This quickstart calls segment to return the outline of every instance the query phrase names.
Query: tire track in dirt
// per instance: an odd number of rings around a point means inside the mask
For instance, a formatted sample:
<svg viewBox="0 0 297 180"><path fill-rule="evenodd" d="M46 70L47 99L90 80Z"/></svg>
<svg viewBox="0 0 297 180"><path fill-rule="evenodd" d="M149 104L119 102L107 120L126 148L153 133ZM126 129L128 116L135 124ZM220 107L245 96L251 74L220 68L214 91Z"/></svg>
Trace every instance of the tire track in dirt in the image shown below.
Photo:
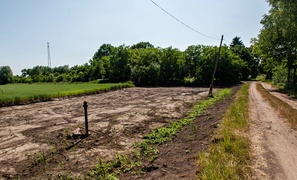
<svg viewBox="0 0 297 180"><path fill-rule="evenodd" d="M296 99L293 98L288 96L288 95L281 93L279 93L277 89L276 89L271 85L267 83L261 83L265 89L266 89L273 95L285 102L295 109L297 109L297 103Z"/></svg>
<svg viewBox="0 0 297 180"><path fill-rule="evenodd" d="M275 109L271 107L269 103L263 98L256 88L256 84L257 83L253 82L250 87L249 95L250 105L249 109L251 120L250 131L251 135L252 153L253 158L252 167L255 172L256 179L283 179L292 180L296 179L297 175L297 139L296 132L290 128L289 124L285 122L285 118L284 120Z"/></svg>

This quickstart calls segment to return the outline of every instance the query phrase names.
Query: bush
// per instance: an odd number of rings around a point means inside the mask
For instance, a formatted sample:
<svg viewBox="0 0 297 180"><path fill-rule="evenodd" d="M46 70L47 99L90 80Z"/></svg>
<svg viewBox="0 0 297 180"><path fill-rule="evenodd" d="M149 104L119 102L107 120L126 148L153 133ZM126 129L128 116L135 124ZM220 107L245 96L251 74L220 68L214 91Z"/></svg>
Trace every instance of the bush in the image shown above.
<svg viewBox="0 0 297 180"><path fill-rule="evenodd" d="M64 82L65 80L65 76L66 75L62 74L60 75L56 78L56 82Z"/></svg>

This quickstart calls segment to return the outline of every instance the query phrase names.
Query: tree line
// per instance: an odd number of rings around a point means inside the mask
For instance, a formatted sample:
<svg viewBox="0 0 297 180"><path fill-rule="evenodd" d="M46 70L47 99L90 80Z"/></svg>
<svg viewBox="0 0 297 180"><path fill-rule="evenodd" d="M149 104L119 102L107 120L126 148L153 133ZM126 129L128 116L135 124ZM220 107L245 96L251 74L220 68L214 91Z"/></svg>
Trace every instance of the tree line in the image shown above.
<svg viewBox="0 0 297 180"><path fill-rule="evenodd" d="M260 68L261 72L265 73L267 79L270 79L277 85L281 88L293 92L297 93L297 76L296 72L297 66L297 10L297 4L295 0L270 0L266 1L270 4L270 11L265 15L261 21L261 23L263 26L257 38L253 39L253 54L261 59Z"/></svg>
<svg viewBox="0 0 297 180"><path fill-rule="evenodd" d="M30 69L22 69L22 76L15 76L6 81L0 82L2 84L13 82L18 83L49 82L86 82L100 79L109 82L117 82L132 81L135 85L142 86L150 86L174 84L185 84L208 85L211 81L213 71L218 49L219 48L215 46L193 45L189 46L183 51L172 47L164 48L156 47L148 42L140 42L131 46L121 45L117 47L107 44L101 45L89 62L82 65L77 65L73 67L69 67L68 65L52 68L45 66L36 66ZM246 47L242 42L239 37L235 37L229 46L225 45L222 48L216 75L215 83L221 85L238 83L242 80L245 80L250 77L255 78L258 73L258 67L259 61L252 53L252 48ZM2 69L10 68L6 66L0 67L0 78L2 79L1 74L5 74Z"/></svg>

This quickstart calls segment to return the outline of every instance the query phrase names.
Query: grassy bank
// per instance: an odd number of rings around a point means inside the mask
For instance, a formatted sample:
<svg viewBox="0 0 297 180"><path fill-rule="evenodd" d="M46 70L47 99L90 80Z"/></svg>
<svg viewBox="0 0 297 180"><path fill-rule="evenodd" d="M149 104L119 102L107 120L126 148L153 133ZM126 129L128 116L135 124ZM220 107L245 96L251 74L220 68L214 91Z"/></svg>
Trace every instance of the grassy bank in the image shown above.
<svg viewBox="0 0 297 180"><path fill-rule="evenodd" d="M283 101L276 97L272 95L259 83L257 83L256 87L257 89L265 99L269 101L269 102L273 108L278 110L281 115L290 122L290 123L294 129L297 129L297 118L296 120L297 114L297 110L293 108L289 105Z"/></svg>
<svg viewBox="0 0 297 180"><path fill-rule="evenodd" d="M58 83L56 84L52 83L39 83L35 84L16 84L0 85L0 107L8 105L21 104L27 102L44 101L49 100L53 98L57 98L73 96L77 96L85 94L91 94L111 90L118 89L126 87L131 87L134 85L127 83L109 84L87 83L75 83L71 84L67 83Z"/></svg>
<svg viewBox="0 0 297 180"><path fill-rule="evenodd" d="M245 84L237 94L235 102L233 104L224 116L222 121L214 136L214 144L209 147L205 152L199 154L199 161L198 159L199 170L198 179L214 179L212 180L221 179L247 179L251 176L251 172L248 166L248 162L250 158L249 153L249 142L248 138L243 135L248 129L248 94L249 84Z"/></svg>

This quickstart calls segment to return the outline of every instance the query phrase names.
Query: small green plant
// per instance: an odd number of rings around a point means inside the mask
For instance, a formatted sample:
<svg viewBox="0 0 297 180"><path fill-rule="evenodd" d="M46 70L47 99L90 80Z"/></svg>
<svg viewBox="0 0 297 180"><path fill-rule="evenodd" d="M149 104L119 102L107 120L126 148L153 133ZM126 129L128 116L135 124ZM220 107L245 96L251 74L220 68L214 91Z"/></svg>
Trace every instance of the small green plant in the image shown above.
<svg viewBox="0 0 297 180"><path fill-rule="evenodd" d="M99 162L96 164L94 169L90 171L89 172L87 177L86 178L86 179L90 179L107 180L118 180L115 175L111 173L113 166L112 167L113 162L106 163L99 159Z"/></svg>
<svg viewBox="0 0 297 180"><path fill-rule="evenodd" d="M45 164L47 164L47 160L46 156L44 152L36 152L35 155L36 159L36 163Z"/></svg>

